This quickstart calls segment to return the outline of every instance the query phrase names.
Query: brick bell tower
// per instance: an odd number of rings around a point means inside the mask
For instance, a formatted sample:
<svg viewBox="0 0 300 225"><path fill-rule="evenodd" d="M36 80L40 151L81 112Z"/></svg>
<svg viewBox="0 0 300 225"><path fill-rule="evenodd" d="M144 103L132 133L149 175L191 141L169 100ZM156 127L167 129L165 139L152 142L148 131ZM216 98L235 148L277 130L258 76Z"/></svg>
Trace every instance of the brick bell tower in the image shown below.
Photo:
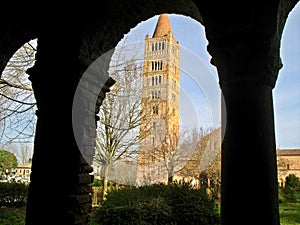
<svg viewBox="0 0 300 225"><path fill-rule="evenodd" d="M137 174L137 184L147 184L159 182L167 183L169 175L168 171L171 167L169 158L171 154L176 148L178 144L179 126L179 102L180 80L180 45L174 38L171 25L169 19L168 14L160 14L153 36L146 35L145 42L143 80L142 93L141 123L140 132L151 129L146 138L141 141L139 151Z"/></svg>

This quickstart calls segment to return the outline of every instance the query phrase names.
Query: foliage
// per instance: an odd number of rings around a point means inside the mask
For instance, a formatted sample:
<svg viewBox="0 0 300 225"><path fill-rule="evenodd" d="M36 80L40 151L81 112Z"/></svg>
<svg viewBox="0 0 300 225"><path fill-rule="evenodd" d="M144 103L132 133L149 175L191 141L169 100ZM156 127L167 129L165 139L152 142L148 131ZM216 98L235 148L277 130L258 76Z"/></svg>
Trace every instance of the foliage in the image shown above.
<svg viewBox="0 0 300 225"><path fill-rule="evenodd" d="M283 187L285 188L279 188L279 202L290 203L294 203L296 202L296 198L294 194L294 190L288 186Z"/></svg>
<svg viewBox="0 0 300 225"><path fill-rule="evenodd" d="M20 207L22 208L1 208L0 211L0 224L3 225L25 225L25 207Z"/></svg>
<svg viewBox="0 0 300 225"><path fill-rule="evenodd" d="M204 189L193 189L187 185L180 185L174 184L168 185L158 184L154 184L149 186L133 187L127 187L117 190L110 191L107 196L107 200L103 204L96 213L95 218L95 222L102 224L174 224L200 224L205 225L220 224L220 219L214 199L210 198Z"/></svg>
<svg viewBox="0 0 300 225"><path fill-rule="evenodd" d="M7 170L5 169L11 170L12 168L16 168L18 165L17 159L15 155L12 153L5 150L0 150L0 171L4 172Z"/></svg>
<svg viewBox="0 0 300 225"><path fill-rule="evenodd" d="M297 190L294 194L295 196L297 201L294 203L290 203L284 202L279 204L280 222L281 225L300 225L300 213L299 215L300 209L300 192L297 192Z"/></svg>
<svg viewBox="0 0 300 225"><path fill-rule="evenodd" d="M21 207L26 205L27 200L28 188L28 184L20 183L9 183L5 182L1 183L0 184L0 206L13 207Z"/></svg>
<svg viewBox="0 0 300 225"><path fill-rule="evenodd" d="M280 222L281 225L300 225L300 192L295 192L295 194L297 201L296 203L281 203L279 204ZM23 225L25 224L25 207L20 207L22 208L0 208L0 224L6 225L10 225L14 224ZM94 216L92 216L92 220L89 225L98 225L100 224L93 220ZM98 208L93 208L93 210L98 210Z"/></svg>
<svg viewBox="0 0 300 225"><path fill-rule="evenodd" d="M279 190L279 202L282 203L295 203L297 200L295 195L295 191L300 187L300 183L299 178L295 175L294 174L290 174L290 175L286 177L285 187L280 187Z"/></svg>
<svg viewBox="0 0 300 225"><path fill-rule="evenodd" d="M102 179L94 178L92 186L97 187L103 186L103 180Z"/></svg>
<svg viewBox="0 0 300 225"><path fill-rule="evenodd" d="M289 174L286 178L286 180L285 185L293 189L299 187L300 187L300 182L298 177L294 174Z"/></svg>

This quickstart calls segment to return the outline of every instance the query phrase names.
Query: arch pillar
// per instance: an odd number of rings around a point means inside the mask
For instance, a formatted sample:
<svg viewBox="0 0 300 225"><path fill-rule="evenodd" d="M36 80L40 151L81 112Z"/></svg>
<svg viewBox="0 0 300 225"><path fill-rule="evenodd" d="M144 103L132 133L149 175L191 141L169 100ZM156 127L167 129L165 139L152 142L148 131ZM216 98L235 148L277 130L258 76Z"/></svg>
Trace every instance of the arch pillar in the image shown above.
<svg viewBox="0 0 300 225"><path fill-rule="evenodd" d="M232 224L240 220L240 216L246 220L245 224L255 224L256 221L265 222L261 224L279 224L278 194L277 173L276 150L274 127L274 116L273 109L272 88L267 85L244 80L237 83L222 87L222 91L224 99L225 105L222 110L226 111L225 130L224 138L222 144L222 180L221 199L222 224Z"/></svg>
<svg viewBox="0 0 300 225"><path fill-rule="evenodd" d="M281 36L284 25L289 12L297 1L275 1L260 4L246 3L240 8L229 3L219 4L218 9L210 2L205 2L198 7L202 16L207 38L209 43L208 50L212 57L212 64L217 67L220 85L223 94L222 115L222 129L224 136L222 144L222 160L221 207L222 225L237 224L280 224L278 202L277 170L275 137L274 124L274 116L272 90L275 85L279 70L282 66L279 54Z"/></svg>
<svg viewBox="0 0 300 225"><path fill-rule="evenodd" d="M80 152L76 141L74 135L72 123L72 109L74 96L80 77L79 48L81 41L79 33L71 28L62 32L59 26L66 27L62 22L58 26L57 30L44 30L39 33L36 60L35 66L27 71L34 91L38 109L36 113L37 117L36 132L34 143L34 151L32 163L32 169L26 213L26 225L32 225L44 223L51 224L56 224L56 223L77 225L82 224L88 224L92 205L91 202L91 188L90 184L94 178L90 175L92 168L87 160L83 155L94 149L92 141L86 142L86 152ZM87 113L95 113L99 106L91 105L83 98L82 113L82 117L78 118L80 124L87 140L95 140L94 131L90 129L91 124L95 124L95 115L92 116L90 120L84 118ZM109 88L104 86L99 94L98 104L100 104Z"/></svg>
<svg viewBox="0 0 300 225"><path fill-rule="evenodd" d="M70 34L66 32L59 32L55 29L50 29L39 32L36 60L34 67L28 70L37 103L37 116L36 133L34 143L34 151L32 163L32 169L26 213L26 224L31 225L40 224L46 222L53 225L59 221L64 224L80 224L81 221L87 221L87 216L77 212L88 212L89 208L89 193L88 184L92 181L88 174L89 170L82 160L74 139L72 128L72 122L70 118L72 107L72 100L77 81L76 79L69 79L71 76L78 79L78 65L77 61L78 55L77 39L72 35L75 33L69 30Z"/></svg>

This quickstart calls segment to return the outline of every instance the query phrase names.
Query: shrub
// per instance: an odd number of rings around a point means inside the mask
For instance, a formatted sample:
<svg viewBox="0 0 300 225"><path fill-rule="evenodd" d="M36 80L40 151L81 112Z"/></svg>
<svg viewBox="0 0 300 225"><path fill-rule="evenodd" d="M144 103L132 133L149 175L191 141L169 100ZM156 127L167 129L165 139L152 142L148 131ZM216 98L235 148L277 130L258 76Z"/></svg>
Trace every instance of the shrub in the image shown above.
<svg viewBox="0 0 300 225"><path fill-rule="evenodd" d="M290 175L286 177L286 184L285 182L286 186L287 186L293 189L294 189L300 186L300 182L298 177L294 174L288 174Z"/></svg>
<svg viewBox="0 0 300 225"><path fill-rule="evenodd" d="M107 199L95 214L95 222L102 224L129 224L133 225L136 224L142 225L151 224L155 225L156 224L174 225L179 224L196 224L207 225L220 224L220 219L214 199L209 196L208 195L205 189L193 189L187 185L179 185L175 184L169 185L156 185L137 187L127 187L117 190L113 190L108 193Z"/></svg>
<svg viewBox="0 0 300 225"><path fill-rule="evenodd" d="M21 207L19 208L0 208L0 224L3 225L25 225L25 215L26 207Z"/></svg>
<svg viewBox="0 0 300 225"><path fill-rule="evenodd" d="M94 178L92 186L101 187L103 187L103 180L102 179Z"/></svg>
<svg viewBox="0 0 300 225"><path fill-rule="evenodd" d="M283 187L285 188L281 187L279 189L279 199L278 197L279 203L294 203L298 200L296 200L295 192L291 187L287 186Z"/></svg>
<svg viewBox="0 0 300 225"><path fill-rule="evenodd" d="M1 183L0 184L0 206L13 207L21 207L26 205L27 200L28 188L28 184L20 183L9 183L5 182Z"/></svg>
<svg viewBox="0 0 300 225"><path fill-rule="evenodd" d="M296 202L296 198L294 192L294 191L291 187L287 186L282 190L282 191L285 202L294 203Z"/></svg>

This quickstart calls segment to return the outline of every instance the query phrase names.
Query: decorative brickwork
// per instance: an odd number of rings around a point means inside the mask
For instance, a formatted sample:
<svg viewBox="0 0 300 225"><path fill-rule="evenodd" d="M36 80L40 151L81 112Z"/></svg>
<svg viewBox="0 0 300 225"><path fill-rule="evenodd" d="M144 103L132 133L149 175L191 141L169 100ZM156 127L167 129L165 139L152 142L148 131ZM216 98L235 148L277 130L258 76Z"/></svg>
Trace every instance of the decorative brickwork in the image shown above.
<svg viewBox="0 0 300 225"><path fill-rule="evenodd" d="M180 75L179 70L180 46L178 42L174 39L170 22L167 14L160 14L154 33L151 39L147 34L145 42L144 64L142 104L143 121L141 121L141 133L146 127L151 127L150 135L143 139L140 146L137 177L137 184L156 182L168 182L168 171L165 164L168 157L176 148L178 143L179 129L179 103Z"/></svg>

